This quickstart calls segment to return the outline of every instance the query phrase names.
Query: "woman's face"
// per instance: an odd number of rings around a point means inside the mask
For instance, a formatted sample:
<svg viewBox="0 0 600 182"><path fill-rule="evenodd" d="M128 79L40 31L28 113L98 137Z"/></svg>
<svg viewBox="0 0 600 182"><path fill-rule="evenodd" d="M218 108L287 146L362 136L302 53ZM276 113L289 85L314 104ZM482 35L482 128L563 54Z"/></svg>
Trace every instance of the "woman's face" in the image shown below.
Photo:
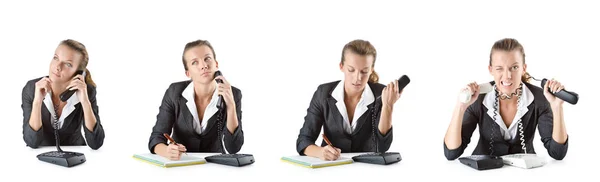
<svg viewBox="0 0 600 182"><path fill-rule="evenodd" d="M362 56L352 52L353 51L347 51L344 53L345 61L340 64L340 69L344 74L345 81L344 86L347 92L355 93L360 92L364 89L367 84L369 77L373 70L372 67L375 58L371 55Z"/></svg>
<svg viewBox="0 0 600 182"><path fill-rule="evenodd" d="M522 54L518 51L499 51L495 50L492 52L491 63L493 63L489 67L490 74L494 77L494 80L498 88L501 93L508 94L515 93L519 87L521 83L521 78L526 71L526 64L523 64L524 60Z"/></svg>
<svg viewBox="0 0 600 182"><path fill-rule="evenodd" d="M207 84L213 81L214 76L214 72L218 70L218 62L214 58L213 52L208 46L202 45L203 46L198 46L191 48L185 52L184 56L188 69L186 72L186 76L194 81L194 82L199 83Z"/></svg>
<svg viewBox="0 0 600 182"><path fill-rule="evenodd" d="M64 45L59 45L56 49L54 55L50 64L49 73L49 77L53 82L62 83L69 82L72 78L76 72L82 59L82 55L78 52Z"/></svg>

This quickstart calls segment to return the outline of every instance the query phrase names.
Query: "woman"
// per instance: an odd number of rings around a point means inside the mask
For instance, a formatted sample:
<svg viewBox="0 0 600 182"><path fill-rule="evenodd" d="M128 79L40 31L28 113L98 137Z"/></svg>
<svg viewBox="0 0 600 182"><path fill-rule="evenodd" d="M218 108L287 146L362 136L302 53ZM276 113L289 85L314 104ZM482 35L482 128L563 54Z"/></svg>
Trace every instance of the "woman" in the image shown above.
<svg viewBox="0 0 600 182"><path fill-rule="evenodd" d="M60 145L87 145L93 149L97 149L101 147L105 138L104 131L99 119L96 97L96 86L92 79L89 71L87 67L89 60L88 53L85 46L81 43L74 40L69 39L61 42L56 49L49 68L49 76L35 79L28 81L22 91L23 127L23 138L27 146L34 148L41 146L52 146L56 145L54 132L54 128L58 129ZM68 90L78 90L64 102L60 98L60 94ZM76 73L84 69L85 76ZM81 130L82 126L85 134L85 139L83 138Z"/></svg>
<svg viewBox="0 0 600 182"><path fill-rule="evenodd" d="M232 86L222 75L214 77L218 68L218 64L214 50L210 43L205 40L196 40L185 45L182 58L186 76L192 80L172 83L164 95L157 119L149 140L149 148L151 153L160 155L171 160L179 160L183 152L189 151L194 152L216 152L237 153L241 148L244 142L241 120L241 101L242 95L240 90ZM222 110L217 108L220 95L226 107ZM163 134L171 135L175 143L167 143L168 139ZM222 83L216 84L218 79L222 80Z"/></svg>
<svg viewBox="0 0 600 182"><path fill-rule="evenodd" d="M444 150L447 160L453 160L461 156L470 141L471 135L478 125L480 136L477 146L472 155L492 155L499 156L518 153L535 153L532 142L535 134L536 127L538 128L542 141L550 156L557 160L562 160L566 156L568 145L568 138L563 117L563 106L564 101L554 96L548 90L555 92L565 88L559 81L549 80L543 89L528 83L529 78L526 69L524 47L516 39L503 39L495 42L491 50L488 70L494 78L492 83L494 90L479 97L479 86L475 83L469 84L463 91L467 89L474 93L468 103L457 102L451 121L444 140Z"/></svg>
<svg viewBox="0 0 600 182"><path fill-rule="evenodd" d="M314 93L308 109L304 124L300 131L297 141L297 150L300 155L305 155L319 158L323 160L335 160L339 157L341 152L371 152L376 151L374 139L377 140L380 153L388 150L392 142L392 113L394 104L400 97L398 90L397 80L393 81L386 86L378 83L378 77L374 70L376 55L376 50L370 42L363 40L355 40L346 44L342 51L342 57L339 66L344 75L344 80L321 84ZM323 141L320 147L314 144L321 131L322 126L324 130L324 134L331 142L332 146ZM375 99L381 96L380 101ZM375 119L375 124L370 123Z"/></svg>

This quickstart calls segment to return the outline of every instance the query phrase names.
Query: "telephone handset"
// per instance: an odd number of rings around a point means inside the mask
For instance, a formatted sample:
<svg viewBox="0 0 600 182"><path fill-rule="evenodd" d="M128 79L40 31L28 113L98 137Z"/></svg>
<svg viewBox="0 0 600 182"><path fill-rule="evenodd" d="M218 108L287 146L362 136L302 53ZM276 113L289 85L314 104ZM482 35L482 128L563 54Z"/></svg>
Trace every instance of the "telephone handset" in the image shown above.
<svg viewBox="0 0 600 182"><path fill-rule="evenodd" d="M220 146L221 154L214 155L205 157L206 161L208 162L226 165L239 167L248 165L253 164L255 160L252 154L227 154L225 153L223 137L223 127L226 105L224 102L222 94L221 96L220 94L217 103L218 112L217 113L217 119L216 123L217 125L217 129L218 141ZM214 72L214 77L220 76L223 74L219 71ZM223 83L223 80L219 79L214 79L218 84Z"/></svg>
<svg viewBox="0 0 600 182"><path fill-rule="evenodd" d="M579 98L577 93L570 91L569 91L562 89L559 91L555 93L551 92L549 87L548 91L553 95L571 104L575 105L578 101ZM541 82L541 86L543 89L545 85L547 81L547 80L545 77Z"/></svg>
<svg viewBox="0 0 600 182"><path fill-rule="evenodd" d="M66 102L77 90L78 89L70 90L66 89L63 93L60 94L60 100L64 102ZM86 74L84 70L77 70L73 76L74 78L77 75L82 75L85 79Z"/></svg>
<svg viewBox="0 0 600 182"><path fill-rule="evenodd" d="M459 94L459 100L463 103L468 103L474 93L471 91L467 89ZM479 84L480 94L485 94L492 91L493 89L493 85L492 87L491 83L487 82L488 83L483 83Z"/></svg>
<svg viewBox="0 0 600 182"><path fill-rule="evenodd" d="M220 94L218 100L217 104L217 108L221 110L224 110L226 106L224 102L222 94L221 96ZM221 71L217 70L214 74L214 77L221 76L222 76L222 75ZM215 81L219 84L223 83L223 80L219 79L215 79Z"/></svg>
<svg viewBox="0 0 600 182"><path fill-rule="evenodd" d="M401 156L399 152L385 152L383 153L379 152L379 144L375 134L377 126L375 125L376 119L376 111L381 103L381 95L376 100L371 111L372 136L375 144L375 152L371 153L363 154L352 157L353 161L374 164L386 165L396 163L402 160ZM401 92L410 81L409 76L404 75L398 79L398 92Z"/></svg>

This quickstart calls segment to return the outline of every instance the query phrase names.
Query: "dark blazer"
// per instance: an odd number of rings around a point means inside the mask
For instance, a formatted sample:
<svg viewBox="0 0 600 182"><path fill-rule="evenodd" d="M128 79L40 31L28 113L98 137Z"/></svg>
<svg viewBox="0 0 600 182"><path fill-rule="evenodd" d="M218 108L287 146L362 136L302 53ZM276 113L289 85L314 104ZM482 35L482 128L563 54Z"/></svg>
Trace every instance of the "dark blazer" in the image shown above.
<svg viewBox="0 0 600 182"><path fill-rule="evenodd" d="M193 116L186 105L187 101L181 94L191 82L190 80L171 84L165 93L157 116L157 120L150 137L148 146L151 153L154 153L154 147L160 143L167 145L167 140L163 135L163 133L171 134L173 131L172 137L176 142L185 145L188 152L221 152L221 143L218 138L216 122L219 112L215 113L207 122L206 130L199 134L196 133L193 127ZM236 111L238 119L238 128L232 133L226 128L227 116L225 111L223 111L222 131L226 150L230 153L237 153L241 148L244 142L244 137L242 127L242 121L241 100L242 96L241 91L237 88L232 86L232 91L236 105Z"/></svg>
<svg viewBox="0 0 600 182"><path fill-rule="evenodd" d="M464 114L462 125L462 143L459 148L450 151L444 143L444 154L448 160L453 160L461 156L470 141L473 132L478 125L480 137L476 147L471 155L488 155L491 153L490 146L490 141L493 131L493 145L494 155L499 156L508 154L525 153L522 149L519 135L508 141L504 140L502 136L500 127L495 122L487 113L487 109L483 104L484 97L482 94L473 104L468 107ZM553 115L548 101L544 96L542 88L526 83L525 86L533 93L534 101L528 107L528 111L522 118L525 143L527 149L527 153L535 153L533 146L533 141L535 134L536 127L538 128L542 141L550 156L555 159L561 160L565 157L568 147L568 141L564 144L559 144L552 138L553 122Z"/></svg>
<svg viewBox="0 0 600 182"><path fill-rule="evenodd" d="M369 110L362 115L353 117L358 117L356 127L352 134L347 134L343 127L344 123L343 118L336 106L337 100L332 97L332 92L341 81L336 81L320 85L314 93L305 117L305 121L303 126L300 130L297 141L297 152L301 155L305 155L304 151L309 145L313 145L319 136L322 125L324 129L324 133L331 142L333 146L340 148L342 152L375 152L375 144L372 136L375 129L376 131L376 140L378 140L379 152L384 152L388 150L392 142L393 135L392 128L384 136L379 131L378 127L381 110L381 104L375 105L376 101L369 105ZM381 95L384 85L377 83L367 83L373 92L375 98ZM374 107L377 107L375 128L372 127L372 113ZM323 140L321 146L327 145ZM343 100L338 102L344 102Z"/></svg>
<svg viewBox="0 0 600 182"><path fill-rule="evenodd" d="M66 117L62 126L59 130L60 144L65 146L74 145L87 145L94 150L102 147L105 136L100 120L96 98L96 88L89 84L87 84L88 97L97 122L92 132L85 127L84 115L81 103L75 104L75 110ZM35 89L35 83L39 81L42 78L37 78L27 82L22 91L22 104L21 106L23 110L23 138L27 146L33 148L37 148L40 146L52 146L56 145L54 133L54 130L51 124L51 115L46 106L42 103L41 112L42 126L38 131L34 131L29 124L29 121L32 110L32 104L34 99ZM81 128L84 128L85 140L81 133Z"/></svg>

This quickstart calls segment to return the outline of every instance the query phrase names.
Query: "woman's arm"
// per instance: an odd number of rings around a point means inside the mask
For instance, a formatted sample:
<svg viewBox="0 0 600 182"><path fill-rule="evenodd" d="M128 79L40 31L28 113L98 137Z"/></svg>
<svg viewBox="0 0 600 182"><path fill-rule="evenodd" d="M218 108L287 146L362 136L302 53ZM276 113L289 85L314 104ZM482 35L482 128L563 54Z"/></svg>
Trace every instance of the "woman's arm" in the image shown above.
<svg viewBox="0 0 600 182"><path fill-rule="evenodd" d="M45 94L46 89L50 88L48 78L43 78L38 81L34 83L34 80L30 81L26 84L22 90L22 102L21 106L23 111L23 138L27 146L34 148L38 148L41 143L43 139L43 129L42 125L41 112L43 101L42 94Z"/></svg>
<svg viewBox="0 0 600 182"><path fill-rule="evenodd" d="M318 137L324 122L324 117L322 105L321 101L325 99L325 97L322 93L321 85L314 93L309 106L307 110L307 114L304 118L305 121L301 129L297 139L297 152L301 155L305 155L319 158L323 160L334 160L338 158L340 154L340 149L335 148L331 146L321 147L318 146L314 143Z"/></svg>
<svg viewBox="0 0 600 182"><path fill-rule="evenodd" d="M236 89L233 93L235 96L234 98L235 102L231 105L227 105L227 122L225 130L223 139L228 153L236 153L240 151L243 145L244 141L244 135L241 122L242 120L242 95L240 90Z"/></svg>
<svg viewBox="0 0 600 182"><path fill-rule="evenodd" d="M444 140L444 154L448 160L454 160L461 156L467 146L470 142L471 136L477 125L479 117L477 117L477 109L475 109L473 104L477 99L479 95L479 85L476 83L470 83L463 91L470 90L474 93L468 103L463 103L459 101L454 108L453 114L448 128Z"/></svg>
<svg viewBox="0 0 600 182"><path fill-rule="evenodd" d="M554 92L564 89L560 82L553 80L549 80L544 86L544 95L548 102L544 104L542 109L541 114L538 120L538 127L540 134L541 139L550 156L557 160L562 160L566 155L568 148L568 137L564 120L563 113L563 108L562 106L564 102L559 98L557 98L548 91L549 89Z"/></svg>
<svg viewBox="0 0 600 182"><path fill-rule="evenodd" d="M88 93L89 97L81 102L82 107L84 114L84 131L86 140L89 147L95 150L99 149L103 144L105 136L104 130L101 124L99 114L99 110L97 104L96 96L96 92L95 88L90 85L88 88Z"/></svg>

